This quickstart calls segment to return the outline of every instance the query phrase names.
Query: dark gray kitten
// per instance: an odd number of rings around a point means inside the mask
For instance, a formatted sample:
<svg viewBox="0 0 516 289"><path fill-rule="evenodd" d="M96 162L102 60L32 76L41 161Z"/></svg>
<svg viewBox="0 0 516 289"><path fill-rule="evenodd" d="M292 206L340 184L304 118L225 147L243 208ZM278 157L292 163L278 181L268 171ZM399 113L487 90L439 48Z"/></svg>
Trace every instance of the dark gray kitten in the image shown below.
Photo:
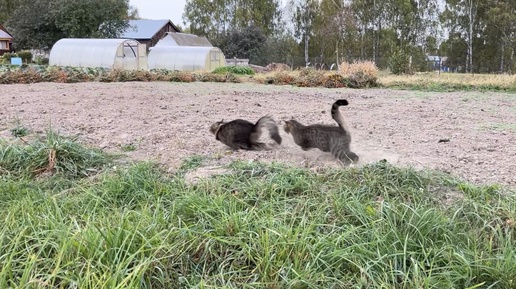
<svg viewBox="0 0 516 289"><path fill-rule="evenodd" d="M221 121L213 124L210 128L210 132L216 136L216 139L235 150L241 149L248 150L258 150L263 149L267 146L263 143L258 141L262 133L264 127L268 129L270 133L270 136L276 143L281 144L282 139L279 133L278 127L275 121L270 116L265 116L261 118L254 124L246 120L238 119L228 122Z"/></svg>
<svg viewBox="0 0 516 289"><path fill-rule="evenodd" d="M312 148L316 148L324 152L329 152L335 157L345 164L352 162L356 163L359 159L359 156L350 150L351 136L345 122L339 110L339 106L348 106L348 101L344 99L339 99L332 105L331 112L332 118L337 122L338 126L325 125L315 124L306 126L293 119L285 122L284 127L284 131L292 135L295 143L300 146L304 151Z"/></svg>

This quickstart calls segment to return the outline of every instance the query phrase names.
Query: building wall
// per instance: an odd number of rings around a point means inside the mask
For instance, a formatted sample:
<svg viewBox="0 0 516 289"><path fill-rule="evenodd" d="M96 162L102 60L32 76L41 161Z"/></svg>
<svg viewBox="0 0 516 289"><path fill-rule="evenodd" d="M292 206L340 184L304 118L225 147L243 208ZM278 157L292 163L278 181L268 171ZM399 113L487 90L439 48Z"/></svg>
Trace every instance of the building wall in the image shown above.
<svg viewBox="0 0 516 289"><path fill-rule="evenodd" d="M10 48L10 40L6 39L0 39L0 56L6 53L9 53L11 49Z"/></svg>
<svg viewBox="0 0 516 289"><path fill-rule="evenodd" d="M158 42L160 40L164 37L165 37L168 32L180 32L174 28L171 24L172 23L169 23L166 25L154 35L154 37L150 39L134 39L140 42L141 44L145 44L146 48L146 51L149 52L150 48L155 46Z"/></svg>

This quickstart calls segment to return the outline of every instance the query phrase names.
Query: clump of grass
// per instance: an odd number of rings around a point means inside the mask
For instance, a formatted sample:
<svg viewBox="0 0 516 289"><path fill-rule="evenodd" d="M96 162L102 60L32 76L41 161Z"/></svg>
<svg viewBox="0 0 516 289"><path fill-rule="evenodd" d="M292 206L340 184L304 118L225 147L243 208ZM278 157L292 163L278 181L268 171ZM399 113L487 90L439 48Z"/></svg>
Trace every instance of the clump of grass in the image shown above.
<svg viewBox="0 0 516 289"><path fill-rule="evenodd" d="M379 70L373 61L356 61L352 63L343 62L339 67L339 72L345 76L348 80L348 86L356 88L371 87L377 86L377 83Z"/></svg>
<svg viewBox="0 0 516 289"><path fill-rule="evenodd" d="M27 144L11 143L4 141L0 142L0 168L2 168L2 174L7 174L17 176L35 176L43 174L59 174L71 178L88 176L97 173L102 167L110 162L110 157L99 150L85 147L77 142L76 140L64 137L55 132L48 130L44 138L37 139Z"/></svg>
<svg viewBox="0 0 516 289"><path fill-rule="evenodd" d="M152 164L144 163L103 173L97 180L78 181L61 193L41 189L41 180L7 178L5 182L0 182L0 217L3 221L0 231L0 262L0 287L145 288L474 288L513 288L516 265L516 209L514 192L503 192L500 186L476 186L439 174L395 167L385 162L349 169L328 169L318 173L285 165L254 162L236 162L229 165L230 172L188 186L182 179L182 173L170 177ZM192 156L183 163L180 171L185 172L202 165L202 156ZM441 200L451 191L461 196L448 204Z"/></svg>
<svg viewBox="0 0 516 289"><path fill-rule="evenodd" d="M219 67L214 70L213 73L218 74L225 74L230 73L240 75L254 75L255 73L253 69L247 66L222 66L224 67Z"/></svg>
<svg viewBox="0 0 516 289"><path fill-rule="evenodd" d="M16 119L16 126L11 129L10 130L12 136L18 138L24 137L28 135L29 133L29 129L23 125L21 123L19 119Z"/></svg>

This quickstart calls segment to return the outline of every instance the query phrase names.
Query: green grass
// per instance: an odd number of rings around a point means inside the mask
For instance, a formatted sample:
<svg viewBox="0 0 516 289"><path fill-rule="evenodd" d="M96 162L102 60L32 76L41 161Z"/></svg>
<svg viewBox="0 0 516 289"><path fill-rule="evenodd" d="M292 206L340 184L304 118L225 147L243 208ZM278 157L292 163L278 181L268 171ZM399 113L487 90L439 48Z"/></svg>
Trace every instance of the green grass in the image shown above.
<svg viewBox="0 0 516 289"><path fill-rule="evenodd" d="M9 143L0 139L0 173L18 176L34 176L46 173L54 173L61 174L70 178L88 176L97 173L106 165L110 163L111 157L96 149L88 148L84 147L73 139L62 136L54 132L49 130L44 137L40 137L29 143Z"/></svg>
<svg viewBox="0 0 516 289"><path fill-rule="evenodd" d="M213 73L220 74L225 74L230 73L240 75L254 75L255 73L253 69L249 67L245 66L222 66L224 67L219 67L214 70Z"/></svg>
<svg viewBox="0 0 516 289"><path fill-rule="evenodd" d="M40 162L38 158L5 168L4 163L11 164L11 154L0 154L0 220L0 288L516 288L516 233L515 229L516 211L515 193L496 185L478 187L442 174L398 168L384 162L353 169L329 169L320 173L278 164L235 162L229 165L229 173L202 180L195 184L185 183L183 174L202 166L205 160L201 155L187 158L176 174L168 174L152 163L137 163L118 168L110 166L93 176L70 178L66 170L46 178L23 173L23 165ZM89 149L77 145L85 156L82 163L97 164ZM61 158L58 163L81 163L74 153Z"/></svg>

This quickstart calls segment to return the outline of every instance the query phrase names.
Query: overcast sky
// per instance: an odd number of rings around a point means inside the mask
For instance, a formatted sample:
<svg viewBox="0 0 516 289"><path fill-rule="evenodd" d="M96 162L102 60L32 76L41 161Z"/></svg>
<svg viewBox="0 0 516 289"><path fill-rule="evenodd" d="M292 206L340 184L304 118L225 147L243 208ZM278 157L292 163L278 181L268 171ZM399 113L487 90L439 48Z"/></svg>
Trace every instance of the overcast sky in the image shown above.
<svg viewBox="0 0 516 289"><path fill-rule="evenodd" d="M182 17L186 0L130 0L130 4L138 8L140 17L148 19L169 19L175 24L180 25L184 27Z"/></svg>

